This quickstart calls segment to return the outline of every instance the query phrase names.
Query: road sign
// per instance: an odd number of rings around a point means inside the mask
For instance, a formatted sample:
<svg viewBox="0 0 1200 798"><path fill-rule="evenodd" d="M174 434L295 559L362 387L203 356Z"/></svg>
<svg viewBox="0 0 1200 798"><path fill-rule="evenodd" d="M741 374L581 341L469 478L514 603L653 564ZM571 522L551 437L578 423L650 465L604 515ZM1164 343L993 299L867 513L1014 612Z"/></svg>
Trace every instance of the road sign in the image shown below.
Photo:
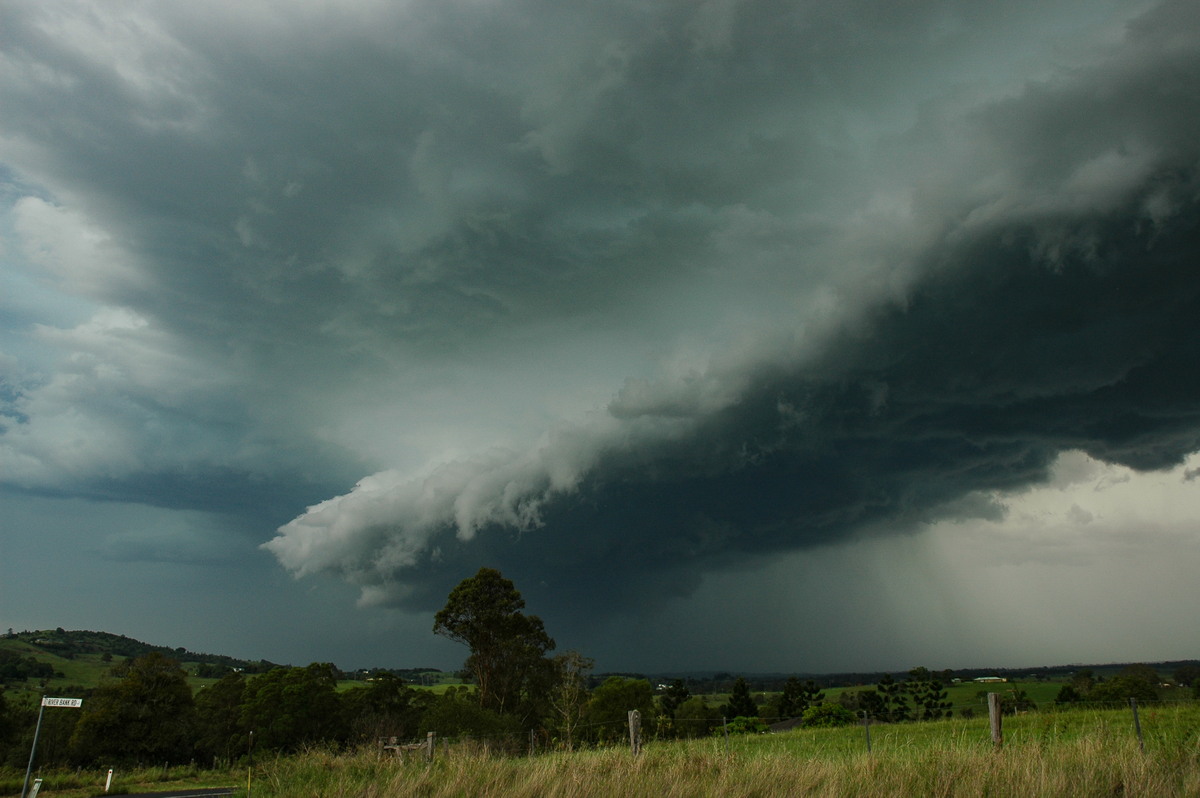
<svg viewBox="0 0 1200 798"><path fill-rule="evenodd" d="M44 711L46 707L80 708L82 704L82 698L53 697L43 696L40 707L28 764L21 792L21 798L34 798L41 786L41 780L37 779L32 793L27 793Z"/></svg>

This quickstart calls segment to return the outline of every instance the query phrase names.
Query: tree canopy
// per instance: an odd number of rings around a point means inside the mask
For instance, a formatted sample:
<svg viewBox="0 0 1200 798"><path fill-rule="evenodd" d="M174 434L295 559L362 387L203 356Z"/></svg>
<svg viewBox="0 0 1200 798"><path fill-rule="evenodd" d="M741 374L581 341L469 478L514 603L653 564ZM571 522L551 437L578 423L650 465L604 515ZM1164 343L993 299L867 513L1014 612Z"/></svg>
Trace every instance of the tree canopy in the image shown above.
<svg viewBox="0 0 1200 798"><path fill-rule="evenodd" d="M604 740L618 739L626 733L629 711L634 710L640 711L644 733L652 735L654 728L654 698L653 689L647 680L610 676L594 690L585 710L584 721L593 739Z"/></svg>
<svg viewBox="0 0 1200 798"><path fill-rule="evenodd" d="M279 668L253 678L246 683L240 718L242 727L255 733L255 746L278 750L294 750L308 743L323 741L343 741L347 735L346 726L337 693L337 677L334 667L327 663L313 663L304 668Z"/></svg>
<svg viewBox="0 0 1200 798"><path fill-rule="evenodd" d="M177 662L156 651L121 663L111 671L118 679L99 686L86 702L72 739L72 746L84 760L186 762L191 757L195 716L195 704L186 673Z"/></svg>
<svg viewBox="0 0 1200 798"><path fill-rule="evenodd" d="M464 665L478 684L480 706L501 713L517 711L522 703L536 698L540 687L544 696L555 669L545 655L556 647L538 616L524 614L525 601L514 585L497 570L484 567L474 576L462 581L450 592L446 606L435 615L434 632L468 646L471 652Z"/></svg>
<svg viewBox="0 0 1200 798"><path fill-rule="evenodd" d="M739 676L733 686L729 702L724 708L727 717L758 717L758 708L751 695L748 684L743 676Z"/></svg>

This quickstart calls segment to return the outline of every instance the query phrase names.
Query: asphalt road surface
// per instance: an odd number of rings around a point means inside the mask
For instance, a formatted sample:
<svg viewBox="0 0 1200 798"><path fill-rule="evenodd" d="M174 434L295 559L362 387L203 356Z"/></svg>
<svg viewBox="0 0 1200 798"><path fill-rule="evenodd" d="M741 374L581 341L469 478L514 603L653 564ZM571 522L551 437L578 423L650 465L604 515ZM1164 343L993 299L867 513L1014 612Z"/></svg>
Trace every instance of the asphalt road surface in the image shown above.
<svg viewBox="0 0 1200 798"><path fill-rule="evenodd" d="M219 787L217 788L195 788L160 792L140 793L133 795L126 794L109 796L106 798L209 798L213 796L228 796L234 793L235 787Z"/></svg>

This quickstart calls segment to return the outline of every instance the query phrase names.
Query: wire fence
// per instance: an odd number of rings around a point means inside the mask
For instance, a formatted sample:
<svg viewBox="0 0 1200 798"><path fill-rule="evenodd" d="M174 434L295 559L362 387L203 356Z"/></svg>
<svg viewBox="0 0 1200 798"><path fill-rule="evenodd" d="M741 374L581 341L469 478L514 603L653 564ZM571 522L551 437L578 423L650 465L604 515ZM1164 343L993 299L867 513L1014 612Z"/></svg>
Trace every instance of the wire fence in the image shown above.
<svg viewBox="0 0 1200 798"><path fill-rule="evenodd" d="M950 716L928 720L889 717L860 711L841 731L836 744L839 749L871 751L880 747L934 743L974 746L1020 745L1081 737L1097 733L1127 736L1145 751L1148 742L1161 745L1189 745L1200 747L1200 700L1170 699L1150 702L1078 701L1067 703L1025 701L1018 707L996 700L996 710L981 717ZM581 749L629 748L636 753L643 741L653 743L710 737L730 751L731 743L755 733L785 735L793 731L814 732L818 729L794 722L799 718L759 717L762 729L750 730L730 718L674 719L660 714L635 731L629 718L574 724L570 740L558 729L537 729L522 733L440 735L431 731L424 738L400 741L396 738L380 739L380 748L400 756L430 759L450 751L515 756Z"/></svg>

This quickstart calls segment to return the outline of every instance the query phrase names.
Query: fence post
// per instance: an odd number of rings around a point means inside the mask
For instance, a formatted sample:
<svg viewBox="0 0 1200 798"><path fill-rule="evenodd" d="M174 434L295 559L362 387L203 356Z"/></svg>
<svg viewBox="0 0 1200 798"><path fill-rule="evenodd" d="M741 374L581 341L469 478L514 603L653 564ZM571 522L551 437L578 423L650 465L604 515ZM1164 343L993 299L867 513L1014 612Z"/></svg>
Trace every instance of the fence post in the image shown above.
<svg viewBox="0 0 1200 798"><path fill-rule="evenodd" d="M629 710L628 715L629 733L632 753L635 755L639 754L641 749L641 725L640 712L637 710Z"/></svg>
<svg viewBox="0 0 1200 798"><path fill-rule="evenodd" d="M869 726L870 726L870 713L863 709L863 721L867 752L871 754L871 742Z"/></svg>
<svg viewBox="0 0 1200 798"><path fill-rule="evenodd" d="M248 798L252 795L251 791L252 783L251 783L253 767L253 753L254 731L250 730L248 737L248 745L247 788L246 793Z"/></svg>
<svg viewBox="0 0 1200 798"><path fill-rule="evenodd" d="M990 692L987 694L990 726L992 741L994 746L997 750L1001 748L1003 743L1001 703L1001 697L999 693Z"/></svg>
<svg viewBox="0 0 1200 798"><path fill-rule="evenodd" d="M426 757L428 762L432 762L434 758L435 733L432 731L427 732L426 749Z"/></svg>
<svg viewBox="0 0 1200 798"><path fill-rule="evenodd" d="M723 715L722 721L725 745L726 753L729 756L730 748L728 726L727 720Z"/></svg>
<svg viewBox="0 0 1200 798"><path fill-rule="evenodd" d="M1134 723L1140 749L1144 754L1144 742L1138 712L1137 701L1135 697L1129 697L1129 703L1132 711Z"/></svg>

